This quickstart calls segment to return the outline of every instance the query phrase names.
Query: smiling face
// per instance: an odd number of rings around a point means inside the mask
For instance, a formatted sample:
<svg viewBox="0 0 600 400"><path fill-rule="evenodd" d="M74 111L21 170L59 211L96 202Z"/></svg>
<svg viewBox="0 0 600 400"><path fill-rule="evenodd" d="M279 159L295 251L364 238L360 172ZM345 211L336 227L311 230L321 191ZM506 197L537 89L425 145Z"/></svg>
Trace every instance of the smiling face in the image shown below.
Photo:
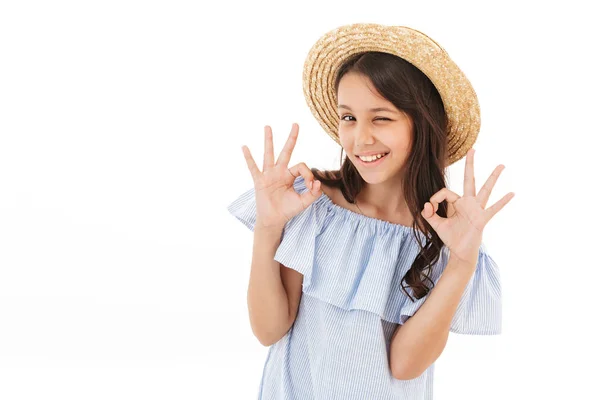
<svg viewBox="0 0 600 400"><path fill-rule="evenodd" d="M339 123L338 130L341 144L349 158L365 181L371 184L381 183L390 179L397 179L402 168L410 152L413 126L410 117L396 108L392 103L380 96L368 78L363 75L353 72L344 75L340 81L338 91L338 111ZM366 154L388 153L383 158L373 162L363 161L356 156ZM384 108L389 110L375 110L379 108Z"/></svg>

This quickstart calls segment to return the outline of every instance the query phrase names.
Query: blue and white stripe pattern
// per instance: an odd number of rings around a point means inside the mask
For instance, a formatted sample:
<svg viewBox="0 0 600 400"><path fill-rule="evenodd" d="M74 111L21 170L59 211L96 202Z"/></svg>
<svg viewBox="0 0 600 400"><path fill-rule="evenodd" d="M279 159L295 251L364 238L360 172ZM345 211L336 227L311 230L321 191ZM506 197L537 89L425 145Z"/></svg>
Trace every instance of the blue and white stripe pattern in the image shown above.
<svg viewBox="0 0 600 400"><path fill-rule="evenodd" d="M391 337L397 325L405 323L426 300L427 296L414 302L400 289L400 281L420 250L411 228L362 215L337 205L324 193L316 201L286 224L283 237L274 257L279 263L304 274L303 291L296 320L285 336L270 347L258 391L259 400L319 400L390 399L424 400L433 398L433 364L420 376L411 380L398 380L393 377L389 365L389 350ZM451 325L451 332L463 334L492 335L501 333L501 288L498 268L482 243L476 270L464 292ZM228 211L253 231L256 215L254 189L249 189L228 206ZM448 260L448 252L445 246L430 275L434 282L438 281ZM301 176L294 181L294 189L301 194L307 189ZM422 244L425 238L419 233Z"/></svg>

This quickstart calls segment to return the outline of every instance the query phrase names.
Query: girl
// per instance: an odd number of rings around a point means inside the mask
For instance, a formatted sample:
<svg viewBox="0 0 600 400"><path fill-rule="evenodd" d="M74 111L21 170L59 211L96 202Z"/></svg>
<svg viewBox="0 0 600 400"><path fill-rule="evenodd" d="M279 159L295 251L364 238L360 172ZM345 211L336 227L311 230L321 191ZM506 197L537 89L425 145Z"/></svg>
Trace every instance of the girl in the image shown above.
<svg viewBox="0 0 600 400"><path fill-rule="evenodd" d="M263 345L270 346L259 389L259 399L432 399L434 363L445 347L449 332L485 335L501 333L501 292L498 267L482 244L483 227L515 195L511 192L489 208L485 206L503 166L498 166L477 194L474 179L474 149L470 149L479 131L479 105L469 82L440 46L425 35L412 29L371 24L354 24L335 29L322 37L309 52L304 68L304 92L310 108L327 133L341 146L343 161L339 170L322 172L303 163L287 168L300 129L295 123L280 155L275 162L271 128L265 127L264 158L261 172L246 146L241 147L254 182L254 189L248 190L229 205L228 210L255 233L247 304L253 333ZM461 197L446 187L445 168L466 154L464 192Z"/></svg>

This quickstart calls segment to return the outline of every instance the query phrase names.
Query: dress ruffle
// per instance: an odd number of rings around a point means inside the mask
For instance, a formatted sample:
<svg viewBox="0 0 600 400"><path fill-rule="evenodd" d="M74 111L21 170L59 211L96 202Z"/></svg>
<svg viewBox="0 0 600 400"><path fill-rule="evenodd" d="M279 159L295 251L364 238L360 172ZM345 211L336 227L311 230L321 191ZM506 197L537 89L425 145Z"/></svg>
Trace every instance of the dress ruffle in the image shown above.
<svg viewBox="0 0 600 400"><path fill-rule="evenodd" d="M404 292L400 285L402 278L411 266L420 249L412 228L359 214L335 204L324 192L319 198L285 225L281 242L276 251L274 259L286 267L294 269L304 275L303 292L345 310L361 310L377 314L381 319L401 325L417 311L426 300L427 296L413 302ZM451 332L466 334L498 334L501 330L501 291L498 266L481 244L477 267L463 294L451 325ZM229 212L253 231L256 220L256 209L254 189L249 189L228 206ZM430 276L433 281L437 283L448 261L448 249L444 246L438 262L434 264ZM294 181L294 189L301 194L308 190L301 176ZM420 242L425 243L425 236L417 230Z"/></svg>

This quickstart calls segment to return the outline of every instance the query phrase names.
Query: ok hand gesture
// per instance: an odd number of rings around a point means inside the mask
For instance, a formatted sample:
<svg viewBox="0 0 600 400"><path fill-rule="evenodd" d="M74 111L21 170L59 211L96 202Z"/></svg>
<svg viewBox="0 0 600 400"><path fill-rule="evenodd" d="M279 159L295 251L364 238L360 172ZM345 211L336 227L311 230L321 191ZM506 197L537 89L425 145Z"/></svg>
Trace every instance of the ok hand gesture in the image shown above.
<svg viewBox="0 0 600 400"><path fill-rule="evenodd" d="M243 153L254 182L257 213L256 226L271 228L282 229L290 219L305 209L321 195L320 182L315 180L312 172L303 161L288 169L288 164L297 139L299 128L298 124L294 123L289 137L276 162L274 162L274 153L271 126L265 126L265 133L263 171L259 170L247 146L242 146ZM309 190L301 195L295 191L293 185L295 178L301 175L304 177L305 183Z"/></svg>
<svg viewBox="0 0 600 400"><path fill-rule="evenodd" d="M470 265L476 265L484 228L494 215L498 213L514 196L514 192L509 193L487 209L485 207L494 186L504 166L501 164L496 168L478 193L476 193L474 174L474 149L470 149L467 153L464 179L464 195L461 197L447 188L443 188L432 196L429 202L425 203L421 214L437 233L450 252L450 256ZM450 205L449 210L453 208L453 213L448 212L448 218L443 218L437 214L439 203L446 199Z"/></svg>

